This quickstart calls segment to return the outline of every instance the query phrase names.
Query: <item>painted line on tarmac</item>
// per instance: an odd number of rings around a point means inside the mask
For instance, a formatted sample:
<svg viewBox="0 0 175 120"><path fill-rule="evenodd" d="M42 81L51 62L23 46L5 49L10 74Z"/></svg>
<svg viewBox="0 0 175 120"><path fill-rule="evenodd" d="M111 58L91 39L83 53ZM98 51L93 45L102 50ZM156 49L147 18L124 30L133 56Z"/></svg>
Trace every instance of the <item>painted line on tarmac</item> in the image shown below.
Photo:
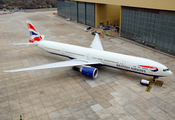
<svg viewBox="0 0 175 120"><path fill-rule="evenodd" d="M171 60L163 63L161 64L165 64L175 61L175 59L173 60Z"/></svg>
<svg viewBox="0 0 175 120"><path fill-rule="evenodd" d="M132 72L126 71L125 70L124 74L121 75L125 75L130 73Z"/></svg>
<svg viewBox="0 0 175 120"><path fill-rule="evenodd" d="M143 52L143 56L141 57L145 57L146 53L147 53L147 49Z"/></svg>

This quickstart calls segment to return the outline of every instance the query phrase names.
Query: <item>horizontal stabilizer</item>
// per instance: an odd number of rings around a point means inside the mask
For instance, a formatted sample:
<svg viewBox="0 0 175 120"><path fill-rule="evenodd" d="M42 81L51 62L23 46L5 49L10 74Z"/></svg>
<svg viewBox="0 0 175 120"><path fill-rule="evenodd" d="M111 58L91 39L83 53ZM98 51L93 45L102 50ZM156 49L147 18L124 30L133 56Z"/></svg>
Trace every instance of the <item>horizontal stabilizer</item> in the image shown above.
<svg viewBox="0 0 175 120"><path fill-rule="evenodd" d="M39 45L36 43L11 43L14 45Z"/></svg>

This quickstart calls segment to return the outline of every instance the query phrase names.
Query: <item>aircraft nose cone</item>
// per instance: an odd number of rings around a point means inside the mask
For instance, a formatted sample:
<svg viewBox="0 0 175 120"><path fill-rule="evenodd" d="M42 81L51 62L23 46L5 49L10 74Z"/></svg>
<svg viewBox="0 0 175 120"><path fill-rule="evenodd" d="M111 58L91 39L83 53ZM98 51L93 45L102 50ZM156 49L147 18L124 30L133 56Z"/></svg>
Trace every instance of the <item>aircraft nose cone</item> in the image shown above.
<svg viewBox="0 0 175 120"><path fill-rule="evenodd" d="M173 76L173 72L171 71L169 71L171 76L172 74Z"/></svg>
<svg viewBox="0 0 175 120"><path fill-rule="evenodd" d="M167 76L169 76L173 75L173 72L169 70L168 72L167 70Z"/></svg>

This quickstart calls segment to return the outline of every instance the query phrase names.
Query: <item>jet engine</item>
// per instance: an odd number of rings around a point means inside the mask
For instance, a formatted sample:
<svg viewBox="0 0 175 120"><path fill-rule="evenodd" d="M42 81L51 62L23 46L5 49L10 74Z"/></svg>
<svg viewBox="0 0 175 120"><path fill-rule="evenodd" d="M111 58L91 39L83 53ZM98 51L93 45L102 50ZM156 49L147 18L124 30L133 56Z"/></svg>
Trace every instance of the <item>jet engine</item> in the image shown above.
<svg viewBox="0 0 175 120"><path fill-rule="evenodd" d="M81 72L83 75L88 76L86 77L96 78L98 74L98 69L94 67L89 66L85 66L78 68L80 67L74 67L76 66L72 67L73 70Z"/></svg>

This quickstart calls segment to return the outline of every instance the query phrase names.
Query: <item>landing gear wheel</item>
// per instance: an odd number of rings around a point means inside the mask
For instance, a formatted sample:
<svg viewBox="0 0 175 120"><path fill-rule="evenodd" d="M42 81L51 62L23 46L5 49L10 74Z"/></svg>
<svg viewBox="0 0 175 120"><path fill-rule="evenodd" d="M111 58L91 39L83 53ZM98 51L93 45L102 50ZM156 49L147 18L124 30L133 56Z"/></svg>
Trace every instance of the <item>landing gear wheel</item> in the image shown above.
<svg viewBox="0 0 175 120"><path fill-rule="evenodd" d="M153 78L153 83L155 83L155 80L159 77L155 76Z"/></svg>
<svg viewBox="0 0 175 120"><path fill-rule="evenodd" d="M153 79L153 83L155 83L155 79Z"/></svg>
<svg viewBox="0 0 175 120"><path fill-rule="evenodd" d="M73 65L72 70L80 72L80 68L74 66Z"/></svg>

